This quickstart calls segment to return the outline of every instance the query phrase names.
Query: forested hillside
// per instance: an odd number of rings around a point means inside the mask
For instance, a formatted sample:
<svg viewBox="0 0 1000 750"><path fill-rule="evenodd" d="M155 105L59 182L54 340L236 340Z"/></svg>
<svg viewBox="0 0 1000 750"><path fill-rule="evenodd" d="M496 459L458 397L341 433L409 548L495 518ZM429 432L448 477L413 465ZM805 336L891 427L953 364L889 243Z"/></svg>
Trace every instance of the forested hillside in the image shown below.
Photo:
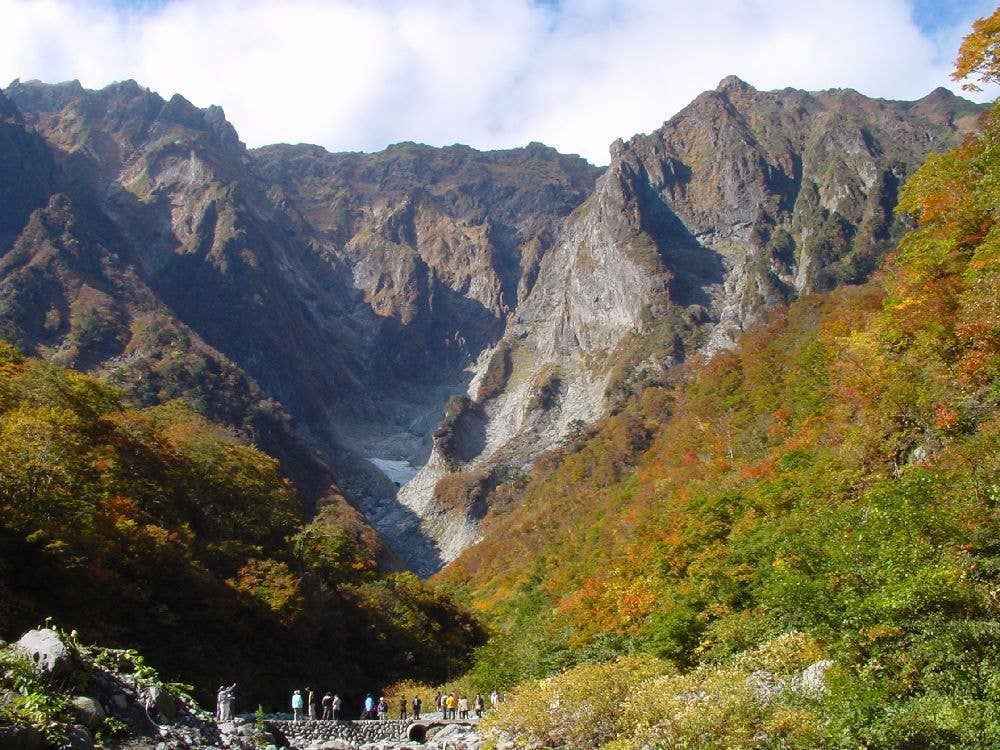
<svg viewBox="0 0 1000 750"><path fill-rule="evenodd" d="M661 382L649 383L616 414L541 460L527 478L499 486L480 541L438 577L492 620L501 634L483 651L470 680L474 686L524 684L497 726L516 735L563 747L647 747L996 747L1000 740L1000 536L1000 225L1000 108L981 117L980 132L949 153L931 156L903 189L898 212L917 222L873 282L802 298L744 335L735 349L674 369ZM825 684L810 695L793 674L824 657L834 661ZM978 53L986 80L997 80L996 28ZM777 685L771 694L759 687L759 669ZM540 686L534 680L569 668L569 672ZM530 705L557 705L557 710L532 712Z"/></svg>
<svg viewBox="0 0 1000 750"><path fill-rule="evenodd" d="M219 682L238 680L245 705L284 705L287 687L307 681L335 687L350 695L369 684L415 674L441 679L464 663L470 649L483 640L477 621L409 574L382 576L375 563L379 540L343 498L331 497L309 524L291 483L279 474L277 461L247 445L177 401L142 410L126 407L119 392L87 376L25 357L5 343L0 348L0 636L13 637L49 616L67 629L78 629L83 640L142 649L167 678L194 683L202 699L209 699Z"/></svg>

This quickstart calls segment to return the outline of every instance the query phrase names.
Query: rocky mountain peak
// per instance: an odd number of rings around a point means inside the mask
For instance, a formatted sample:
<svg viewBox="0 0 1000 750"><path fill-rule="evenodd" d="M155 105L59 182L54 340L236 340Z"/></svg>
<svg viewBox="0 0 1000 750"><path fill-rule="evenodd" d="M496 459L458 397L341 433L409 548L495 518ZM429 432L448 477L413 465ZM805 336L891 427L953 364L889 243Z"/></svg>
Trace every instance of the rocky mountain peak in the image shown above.
<svg viewBox="0 0 1000 750"><path fill-rule="evenodd" d="M5 89L5 94L10 98L21 103L21 108L25 111L44 113L52 112L62 108L75 99L83 95L85 91L79 80L75 80L54 84L47 84L37 80L31 80L24 82L16 79Z"/></svg>
<svg viewBox="0 0 1000 750"><path fill-rule="evenodd" d="M722 93L735 92L751 92L756 90L753 86L735 75L726 75L717 85L715 91Z"/></svg>

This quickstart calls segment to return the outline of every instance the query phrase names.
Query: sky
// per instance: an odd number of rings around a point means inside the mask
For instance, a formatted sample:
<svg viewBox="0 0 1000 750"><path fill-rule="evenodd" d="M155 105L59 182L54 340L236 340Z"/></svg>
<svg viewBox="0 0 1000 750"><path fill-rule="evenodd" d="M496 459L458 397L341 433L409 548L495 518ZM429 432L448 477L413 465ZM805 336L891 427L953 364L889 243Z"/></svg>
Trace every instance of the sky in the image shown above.
<svg viewBox="0 0 1000 750"><path fill-rule="evenodd" d="M939 86L961 89L949 76L957 48L975 18L991 14L997 0L90 0L0 0L0 86L16 79L52 82L79 79L88 89L131 78L168 98L177 91L200 107L219 104L249 147L279 142L320 144L333 151L372 151L406 139L440 146L461 142L477 148L510 148L536 140L605 165L611 141L654 130L701 92L733 73L758 88L853 88L867 95L898 99L917 99ZM992 101L1000 92L992 88L974 98Z"/></svg>

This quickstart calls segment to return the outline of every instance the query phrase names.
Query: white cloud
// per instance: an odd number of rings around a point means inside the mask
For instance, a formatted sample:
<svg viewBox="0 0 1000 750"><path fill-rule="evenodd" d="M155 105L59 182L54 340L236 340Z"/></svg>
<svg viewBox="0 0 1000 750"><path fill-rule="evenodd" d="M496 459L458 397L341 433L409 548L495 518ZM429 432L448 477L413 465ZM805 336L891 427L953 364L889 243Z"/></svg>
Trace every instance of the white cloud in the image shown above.
<svg viewBox="0 0 1000 750"><path fill-rule="evenodd" d="M80 80L89 88L132 77L167 97L178 91L200 106L218 103L251 146L280 141L319 143L333 150L373 150L403 139L442 145L461 141L480 148L511 147L535 139L604 164L610 140L653 128L730 72L763 89L852 87L872 96L916 99L940 84L955 88L948 76L956 45L974 17L991 12L989 0L971 1L967 17L928 36L917 27L905 0L643 0L585 0L544 3L528 0L214 0L167 0L161 5L128 12L120 4L46 0L0 0L0 20L6 44L0 48L0 79Z"/></svg>

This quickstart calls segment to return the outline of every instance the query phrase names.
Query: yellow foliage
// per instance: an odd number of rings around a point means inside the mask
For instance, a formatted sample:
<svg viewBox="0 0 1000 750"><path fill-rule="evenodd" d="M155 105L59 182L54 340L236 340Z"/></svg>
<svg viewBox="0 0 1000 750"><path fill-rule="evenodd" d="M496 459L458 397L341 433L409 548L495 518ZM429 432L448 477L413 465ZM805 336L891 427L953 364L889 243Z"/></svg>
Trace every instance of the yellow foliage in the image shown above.
<svg viewBox="0 0 1000 750"><path fill-rule="evenodd" d="M302 606L302 600L298 579L283 562L267 559L251 559L241 567L235 580L230 582L235 589L249 594L262 601L275 612L289 615Z"/></svg>
<svg viewBox="0 0 1000 750"><path fill-rule="evenodd" d="M973 25L973 31L964 39L955 62L955 68L952 78L957 81L976 76L981 83L1000 83L1000 7L991 16L977 20ZM980 91L980 87L974 83L966 83L962 87L967 90Z"/></svg>
<svg viewBox="0 0 1000 750"><path fill-rule="evenodd" d="M823 747L823 728L809 696L800 694L793 688L801 671L823 655L817 645L807 636L794 632L777 637L761 647L737 656L726 665L706 665L688 673L679 673L666 663L647 657L625 657L609 663L581 665L552 678L525 683L514 691L500 709L483 723L486 735L495 738L502 733L514 739L518 748L602 748L606 750L714 748L722 750L780 747ZM761 683L772 690L761 691Z"/></svg>
<svg viewBox="0 0 1000 750"><path fill-rule="evenodd" d="M619 734L618 715L623 698L638 685L670 669L668 665L650 656L630 656L607 663L582 665L555 677L519 686L483 724L488 735L503 732L515 737L519 747L550 747L583 748L601 747Z"/></svg>

